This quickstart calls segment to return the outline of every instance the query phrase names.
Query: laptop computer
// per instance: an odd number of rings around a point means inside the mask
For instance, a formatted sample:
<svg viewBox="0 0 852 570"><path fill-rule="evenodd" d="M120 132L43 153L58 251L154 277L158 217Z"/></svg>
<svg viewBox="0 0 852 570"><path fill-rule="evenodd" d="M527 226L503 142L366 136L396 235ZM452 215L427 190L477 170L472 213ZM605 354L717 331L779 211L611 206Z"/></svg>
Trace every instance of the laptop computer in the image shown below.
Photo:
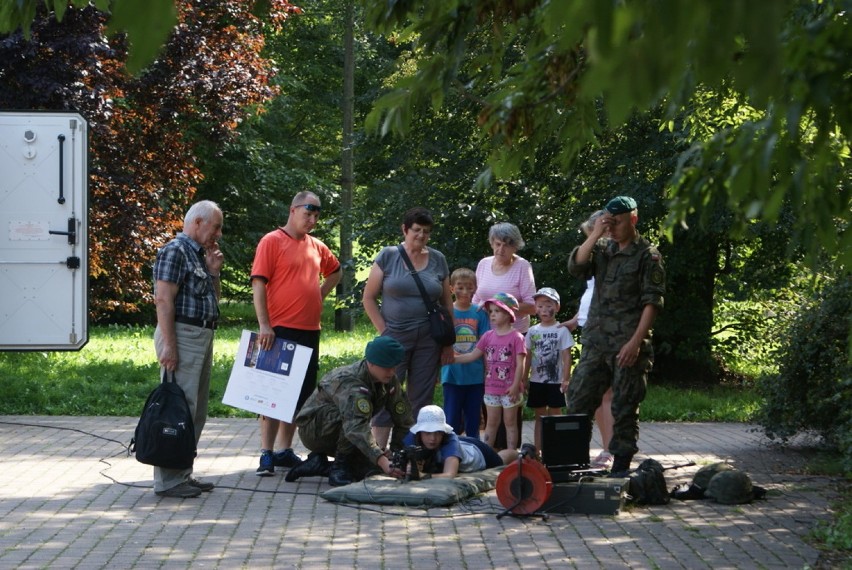
<svg viewBox="0 0 852 570"><path fill-rule="evenodd" d="M549 471L554 482L575 480L578 476L577 471L589 470L590 459L591 419L587 414L570 414L555 416L545 416L541 417L542 425L542 442L541 457L542 461Z"/></svg>

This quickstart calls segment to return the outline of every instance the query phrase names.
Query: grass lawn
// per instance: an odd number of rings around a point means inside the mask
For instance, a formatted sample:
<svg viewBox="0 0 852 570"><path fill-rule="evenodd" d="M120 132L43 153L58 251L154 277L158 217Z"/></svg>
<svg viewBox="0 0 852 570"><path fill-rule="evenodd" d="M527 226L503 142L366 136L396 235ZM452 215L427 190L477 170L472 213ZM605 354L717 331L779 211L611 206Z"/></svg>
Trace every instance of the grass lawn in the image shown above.
<svg viewBox="0 0 852 570"><path fill-rule="evenodd" d="M88 344L78 352L0 352L0 376L6 397L0 401L0 415L138 415L148 394L159 380L158 366L153 347L153 326L139 327L111 325L92 327ZM651 385L641 411L643 421L749 421L758 405L756 394L747 388L716 386L703 389ZM223 325L217 330L215 339L210 415L216 417L252 417L252 414L221 403L243 329L254 329L256 325L252 306L243 304L223 304ZM320 376L334 368L361 358L365 344L374 336L374 330L365 317L357 319L353 332L335 332L333 312L329 307L324 315L320 363ZM440 388L436 394L436 403L443 401Z"/></svg>

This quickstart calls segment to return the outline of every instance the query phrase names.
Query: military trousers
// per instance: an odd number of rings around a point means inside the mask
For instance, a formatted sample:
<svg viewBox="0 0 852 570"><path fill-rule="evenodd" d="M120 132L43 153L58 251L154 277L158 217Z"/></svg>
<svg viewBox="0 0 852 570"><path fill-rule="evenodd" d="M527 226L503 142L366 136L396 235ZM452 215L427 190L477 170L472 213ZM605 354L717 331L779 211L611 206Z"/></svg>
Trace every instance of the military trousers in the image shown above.
<svg viewBox="0 0 852 570"><path fill-rule="evenodd" d="M368 462L367 458L346 436L343 430L343 420L339 410L334 405L328 405L318 408L316 413L307 418L299 419L299 436L302 442L310 451L322 453L328 456L336 457L340 455L348 456Z"/></svg>
<svg viewBox="0 0 852 570"><path fill-rule="evenodd" d="M620 368L616 363L618 351L599 349L593 346L583 346L580 360L572 375L567 394L567 409L569 414L586 414L592 417L601 403L604 393L611 387L613 391L612 412L614 420L613 434L608 451L614 455L633 457L638 450L637 444L639 432L639 408L646 395L647 387L647 379L653 365L653 350L649 340L644 340L639 355L633 367Z"/></svg>

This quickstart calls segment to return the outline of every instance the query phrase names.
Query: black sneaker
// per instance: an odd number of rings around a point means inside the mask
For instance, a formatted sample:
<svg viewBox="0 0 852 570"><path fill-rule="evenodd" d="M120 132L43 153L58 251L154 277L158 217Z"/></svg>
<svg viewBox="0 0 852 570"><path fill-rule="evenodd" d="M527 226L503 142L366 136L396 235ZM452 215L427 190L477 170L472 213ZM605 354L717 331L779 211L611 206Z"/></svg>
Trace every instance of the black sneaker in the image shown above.
<svg viewBox="0 0 852 570"><path fill-rule="evenodd" d="M185 482L191 486L201 490L203 492L209 492L213 490L215 486L213 483L198 480L191 477Z"/></svg>
<svg viewBox="0 0 852 570"><path fill-rule="evenodd" d="M259 466L256 471L256 475L261 476L270 476L274 474L274 461L272 452L267 450L263 450L260 457L260 462Z"/></svg>
<svg viewBox="0 0 852 570"><path fill-rule="evenodd" d="M166 490L155 492L156 495L161 497L180 498L192 498L197 497L202 493L201 489L191 486L189 483L185 482Z"/></svg>
<svg viewBox="0 0 852 570"><path fill-rule="evenodd" d="M277 467L292 468L302 463L303 460L290 448L273 454L273 464Z"/></svg>

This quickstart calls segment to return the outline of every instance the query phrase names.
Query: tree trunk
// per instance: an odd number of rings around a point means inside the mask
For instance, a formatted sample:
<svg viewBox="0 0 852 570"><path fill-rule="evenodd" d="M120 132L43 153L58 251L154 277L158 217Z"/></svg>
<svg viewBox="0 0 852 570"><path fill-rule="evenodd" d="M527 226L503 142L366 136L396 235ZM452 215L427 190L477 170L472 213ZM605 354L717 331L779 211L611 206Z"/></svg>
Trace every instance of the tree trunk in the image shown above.
<svg viewBox="0 0 852 570"><path fill-rule="evenodd" d="M354 94L354 10L352 0L347 0L345 7L344 62L343 126L342 138L343 142L342 155L340 236L340 252L339 256L342 266L343 276L336 289L337 301L348 300L354 287L354 281L352 253L352 238L351 217L354 180L353 134ZM335 331L351 331L353 327L350 307L341 307L335 310Z"/></svg>
<svg viewBox="0 0 852 570"><path fill-rule="evenodd" d="M667 285L664 308L657 319L654 329L655 362L652 374L656 379L674 383L716 383L719 379L719 369L712 357L710 340L713 324L713 303L715 282L719 267L719 250L720 236L693 229L675 232L675 244L661 247L666 273Z"/></svg>

